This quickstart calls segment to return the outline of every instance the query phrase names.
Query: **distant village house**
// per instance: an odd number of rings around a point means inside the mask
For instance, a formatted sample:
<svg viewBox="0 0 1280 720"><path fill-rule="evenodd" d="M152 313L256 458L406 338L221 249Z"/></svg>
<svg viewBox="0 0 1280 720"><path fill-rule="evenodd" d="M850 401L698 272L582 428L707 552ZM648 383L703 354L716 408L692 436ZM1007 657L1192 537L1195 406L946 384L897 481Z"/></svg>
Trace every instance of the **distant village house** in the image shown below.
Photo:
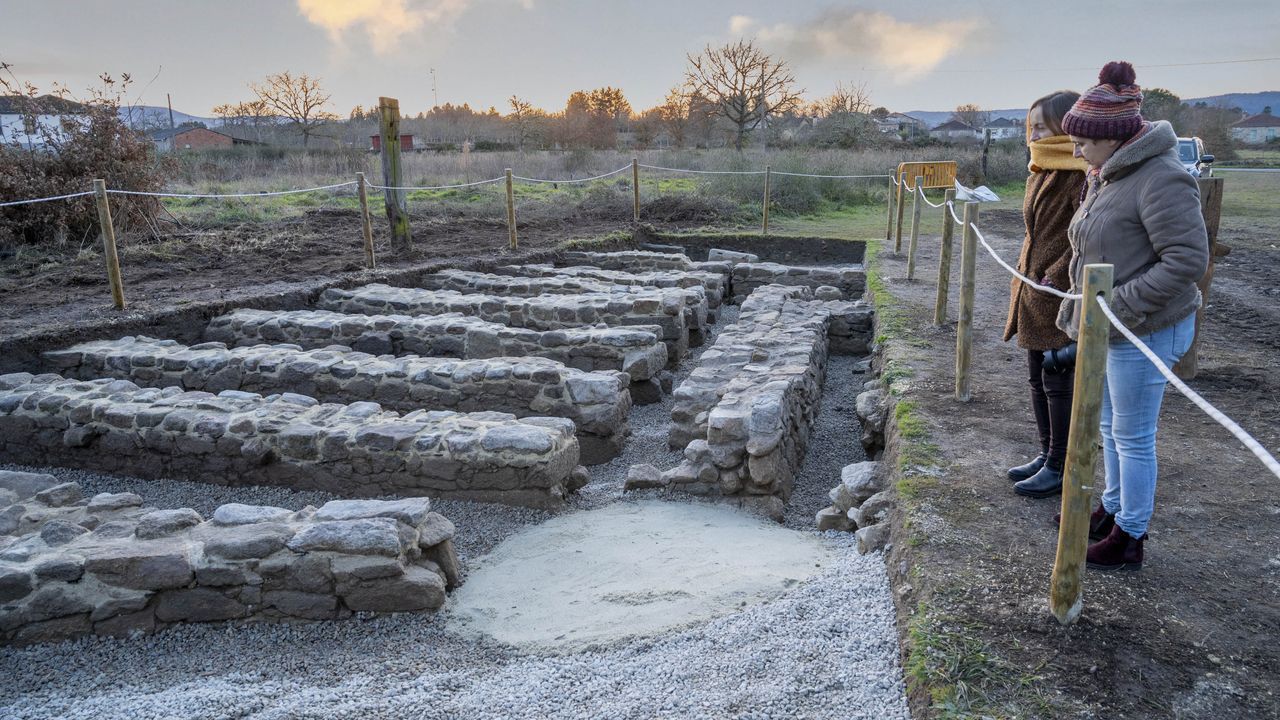
<svg viewBox="0 0 1280 720"><path fill-rule="evenodd" d="M1259 144L1268 142L1280 137L1280 117L1273 116L1270 106L1264 108L1263 112L1246 118L1235 123L1231 127L1232 136L1235 141L1250 144Z"/></svg>
<svg viewBox="0 0 1280 720"><path fill-rule="evenodd" d="M951 120L937 126L930 131L930 135L935 139L942 140L973 140L979 138L981 135L978 130L967 124L957 120Z"/></svg>
<svg viewBox="0 0 1280 720"><path fill-rule="evenodd" d="M879 132L887 134L893 134L908 140L924 136L928 131L926 123L918 119L902 113L894 112L882 118L875 119L875 123Z"/></svg>
<svg viewBox="0 0 1280 720"><path fill-rule="evenodd" d="M259 144L199 126L182 126L182 127L153 130L147 133L159 152L171 152L179 150L194 150L227 149L239 144Z"/></svg>
<svg viewBox="0 0 1280 720"><path fill-rule="evenodd" d="M61 136L70 123L84 122L85 105L52 95L29 98L22 96L8 95L0 97L0 141L7 144L14 143L31 148L44 148L47 135L56 138Z"/></svg>
<svg viewBox="0 0 1280 720"><path fill-rule="evenodd" d="M999 118L984 125L984 131L989 130L992 140L1014 139L1023 136L1025 132L1024 122L1012 120L1007 118Z"/></svg>

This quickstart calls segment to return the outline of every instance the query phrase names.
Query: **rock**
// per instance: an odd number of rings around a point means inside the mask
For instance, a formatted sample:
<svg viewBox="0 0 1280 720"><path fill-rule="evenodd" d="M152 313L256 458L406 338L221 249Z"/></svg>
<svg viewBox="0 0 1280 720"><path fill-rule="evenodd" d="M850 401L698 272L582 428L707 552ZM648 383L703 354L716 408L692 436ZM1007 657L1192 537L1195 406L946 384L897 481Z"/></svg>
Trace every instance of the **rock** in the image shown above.
<svg viewBox="0 0 1280 720"><path fill-rule="evenodd" d="M452 522L438 513L431 512L424 519L422 523L418 525L419 539L419 546L425 549L451 539L457 530Z"/></svg>
<svg viewBox="0 0 1280 720"><path fill-rule="evenodd" d="M872 362L872 358L866 358L854 364L853 371L856 374L865 374L871 371Z"/></svg>
<svg viewBox="0 0 1280 720"><path fill-rule="evenodd" d="M885 476L882 470L882 463L877 461L865 461L845 466L841 472L841 484L832 489L829 495L834 506L842 511L858 507L869 498L885 488Z"/></svg>
<svg viewBox="0 0 1280 720"><path fill-rule="evenodd" d="M663 487L667 484L658 468L650 464L637 464L629 467L624 486L624 491L659 488Z"/></svg>
<svg viewBox="0 0 1280 720"><path fill-rule="evenodd" d="M19 505L12 505L0 512L0 536L17 534L22 518L26 511L25 506Z"/></svg>
<svg viewBox="0 0 1280 720"><path fill-rule="evenodd" d="M866 554L883 549L889 540L891 527L887 524L878 524L860 528L855 534L860 554Z"/></svg>
<svg viewBox="0 0 1280 720"><path fill-rule="evenodd" d="M27 602L25 612L30 620L38 621L91 612L94 604L88 600L78 584L74 585L59 583L45 585L38 589Z"/></svg>
<svg viewBox="0 0 1280 720"><path fill-rule="evenodd" d="M858 415L863 421L865 426L877 433L883 433L887 412L887 398L885 392L881 389L877 388L860 393L856 399L856 410Z"/></svg>
<svg viewBox="0 0 1280 720"><path fill-rule="evenodd" d="M661 370L656 376L663 394L670 395L673 391L675 380L675 375L667 370Z"/></svg>
<svg viewBox="0 0 1280 720"><path fill-rule="evenodd" d="M43 580L73 582L83 576L83 560L77 556L64 554L43 560L35 565L34 570L37 577Z"/></svg>
<svg viewBox="0 0 1280 720"><path fill-rule="evenodd" d="M121 638L133 638L152 633L155 629L155 615L153 611L143 610L137 612L119 615L94 623L94 630L95 634Z"/></svg>
<svg viewBox="0 0 1280 720"><path fill-rule="evenodd" d="M60 484L59 480L53 475L32 473L17 471L0 470L0 487L12 491L19 500L34 496L38 493Z"/></svg>
<svg viewBox="0 0 1280 720"><path fill-rule="evenodd" d="M86 528L62 519L54 519L45 523L40 532L41 539L51 547L63 545L89 532Z"/></svg>
<svg viewBox="0 0 1280 720"><path fill-rule="evenodd" d="M190 622L205 622L234 619L247 616L248 608L217 590L207 588L198 587L187 589L166 591L159 594L158 602L155 607L155 615L158 620L165 622L185 621Z"/></svg>
<svg viewBox="0 0 1280 720"><path fill-rule="evenodd" d="M17 568L0 566L0 603L20 599L29 594L35 587L34 580L30 572Z"/></svg>
<svg viewBox="0 0 1280 720"><path fill-rule="evenodd" d="M590 473L585 466L579 465L569 474L565 481L565 487L568 492L575 492L590 483Z"/></svg>
<svg viewBox="0 0 1280 720"><path fill-rule="evenodd" d="M832 286L819 286L814 291L814 295L815 299L823 301L838 301L844 299L844 293L837 288Z"/></svg>
<svg viewBox="0 0 1280 720"><path fill-rule="evenodd" d="M208 533L204 542L204 550L206 555L232 560L265 558L283 549L295 532L286 525L275 523L257 523L257 524L229 527Z"/></svg>
<svg viewBox="0 0 1280 720"><path fill-rule="evenodd" d="M135 530L135 535L142 540L154 539L169 536L203 523L203 519L195 510L188 508L164 510L153 511L141 517Z"/></svg>
<svg viewBox="0 0 1280 720"><path fill-rule="evenodd" d="M522 424L513 424L494 428L485 433L480 445L486 450L493 452L513 451L517 452L548 453L553 447L553 441L545 429Z"/></svg>
<svg viewBox="0 0 1280 720"><path fill-rule="evenodd" d="M837 508L833 507L825 507L816 514L816 521L818 532L830 530L845 531L852 529L853 523L847 518L845 513Z"/></svg>
<svg viewBox="0 0 1280 720"><path fill-rule="evenodd" d="M263 593L262 602L264 606L274 608L287 615L306 619L319 620L331 619L336 615L337 603L337 598L330 594L323 594L284 590L276 590Z"/></svg>
<svg viewBox="0 0 1280 720"><path fill-rule="evenodd" d="M259 506L234 503L221 505L215 510L212 519L215 524L222 525L244 525L265 522L280 522L289 519L293 512L284 508L269 506Z"/></svg>
<svg viewBox="0 0 1280 720"><path fill-rule="evenodd" d="M368 611L375 612L400 612L439 608L445 601L445 581L433 571L417 566L410 566L401 577L344 584L338 587L338 593L347 607L356 612Z"/></svg>
<svg viewBox="0 0 1280 720"><path fill-rule="evenodd" d="M332 551L352 554L398 556L402 550L398 521L388 518L368 518L356 520L320 522L305 528L296 534L288 543L288 547L296 552L321 551Z"/></svg>
<svg viewBox="0 0 1280 720"><path fill-rule="evenodd" d="M732 266L742 263L758 263L760 260L756 254L713 248L708 251L708 262L727 262Z"/></svg>
<svg viewBox="0 0 1280 720"><path fill-rule="evenodd" d="M307 554L299 556L293 553L285 552L273 556L258 563L257 572L262 576L264 589L273 590L293 590L305 592L330 592L332 588L331 566L329 556L322 554Z"/></svg>
<svg viewBox="0 0 1280 720"><path fill-rule="evenodd" d="M35 499L51 507L64 507L78 502L82 497L81 487L75 483L61 483L35 493Z"/></svg>
<svg viewBox="0 0 1280 720"><path fill-rule="evenodd" d="M629 387L633 402L637 405L646 405L661 402L663 397L663 390L660 380L656 378L650 378L643 380L633 380Z"/></svg>
<svg viewBox="0 0 1280 720"><path fill-rule="evenodd" d="M84 568L86 572L95 575L105 584L144 590L179 588L188 585L193 577L193 569L183 545L171 542L142 541L118 543L95 549L86 556Z"/></svg>
<svg viewBox="0 0 1280 720"><path fill-rule="evenodd" d="M87 507L88 512L114 511L130 507L140 507L143 503L143 499L137 494L125 492L123 493L99 493L89 500Z"/></svg>
<svg viewBox="0 0 1280 720"><path fill-rule="evenodd" d="M425 557L435 563L445 575L447 587L453 589L462 585L462 576L461 567L451 540L446 540L442 542L424 550Z"/></svg>
<svg viewBox="0 0 1280 720"><path fill-rule="evenodd" d="M93 531L95 538L110 539L128 537L133 535L136 523L123 520L116 520L103 523L97 526Z"/></svg>
<svg viewBox="0 0 1280 720"><path fill-rule="evenodd" d="M877 524L884 520L893 506L893 500L889 491L882 491L870 497L859 506L853 517L858 527L862 528Z"/></svg>
<svg viewBox="0 0 1280 720"><path fill-rule="evenodd" d="M334 581L340 584L344 583L398 576L404 573L404 567L398 558L375 556L342 556L334 558L331 564Z"/></svg>
<svg viewBox="0 0 1280 720"><path fill-rule="evenodd" d="M379 517L392 518L411 526L417 526L426 520L430 511L430 500L424 497L390 501L368 500L338 500L330 501L317 510L314 517L319 521L348 520Z"/></svg>
<svg viewBox="0 0 1280 720"><path fill-rule="evenodd" d="M19 629L14 635L13 640L16 644L41 643L78 637L88 634L92 629L88 614L79 614L28 624Z"/></svg>

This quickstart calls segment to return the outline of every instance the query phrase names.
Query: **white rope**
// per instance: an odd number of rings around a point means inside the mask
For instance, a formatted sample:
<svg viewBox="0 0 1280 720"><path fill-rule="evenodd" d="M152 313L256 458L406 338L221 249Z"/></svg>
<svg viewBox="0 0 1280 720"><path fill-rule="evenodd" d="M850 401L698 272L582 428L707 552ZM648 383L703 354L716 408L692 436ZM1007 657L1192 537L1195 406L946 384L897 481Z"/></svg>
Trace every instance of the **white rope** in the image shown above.
<svg viewBox="0 0 1280 720"><path fill-rule="evenodd" d="M976 224L970 223L977 239L994 259L1009 272L1021 280L1028 286L1040 291L1066 299L1081 300L1084 296L1077 294L1070 294L1051 287L1040 284L1020 273L1004 261L986 241Z"/></svg>
<svg viewBox="0 0 1280 720"><path fill-rule="evenodd" d="M513 175L513 179L527 182L540 183L568 184L589 182L609 177L631 169L632 165L628 165L613 171L599 175L587 178L562 180L550 179L540 179Z"/></svg>
<svg viewBox="0 0 1280 720"><path fill-rule="evenodd" d="M883 174L863 175L834 175L816 174L798 173L778 171L770 171L773 175L812 178L847 179L883 178L888 177L892 180L892 176Z"/></svg>
<svg viewBox="0 0 1280 720"><path fill-rule="evenodd" d="M637 164L641 167L654 170L682 173L716 175L763 175L766 171L711 171L673 168L643 164Z"/></svg>
<svg viewBox="0 0 1280 720"><path fill-rule="evenodd" d="M366 180L367 187L371 189L382 190L407 191L416 190L434 190L453 189L477 186L492 183L505 181L505 176L495 178L473 182L458 184L435 186L385 186L375 185Z"/></svg>
<svg viewBox="0 0 1280 720"><path fill-rule="evenodd" d="M889 178L895 187L899 187L903 184L899 180L892 175L889 175Z"/></svg>
<svg viewBox="0 0 1280 720"><path fill-rule="evenodd" d="M924 193L922 188L919 191L920 198L928 205L933 208L937 209L941 208L946 204L945 200L942 202L935 204L928 200Z"/></svg>
<svg viewBox="0 0 1280 720"><path fill-rule="evenodd" d="M1132 343L1159 371L1174 387L1213 419L1224 427L1258 458L1273 474L1280 478L1280 463L1256 440L1231 419L1205 400L1174 374L1149 347L1144 344L1132 331L1120 322L1102 296L1098 296L1097 300L1101 310L1109 319L1114 327Z"/></svg>
<svg viewBox="0 0 1280 720"><path fill-rule="evenodd" d="M955 223L963 226L964 222L956 213L955 209L955 205L954 201L947 201L946 204L953 219Z"/></svg>
<svg viewBox="0 0 1280 720"><path fill-rule="evenodd" d="M324 186L293 190L250 193L216 194L161 193L111 189L107 189L106 193L121 195L179 198L203 199L268 197L290 195L335 189L348 186L356 185L357 181L352 181Z"/></svg>
<svg viewBox="0 0 1280 720"><path fill-rule="evenodd" d="M94 194L93 191L80 192L62 195L41 198L13 201L0 203L0 207L5 207L46 202L80 197Z"/></svg>

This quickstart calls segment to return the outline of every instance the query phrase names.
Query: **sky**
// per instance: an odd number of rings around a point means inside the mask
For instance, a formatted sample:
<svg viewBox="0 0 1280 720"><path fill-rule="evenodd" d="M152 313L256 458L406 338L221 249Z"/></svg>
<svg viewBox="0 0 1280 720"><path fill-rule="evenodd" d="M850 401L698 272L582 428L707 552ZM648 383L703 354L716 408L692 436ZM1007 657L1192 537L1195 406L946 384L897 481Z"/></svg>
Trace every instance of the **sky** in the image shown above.
<svg viewBox="0 0 1280 720"><path fill-rule="evenodd" d="M636 110L652 107L682 79L687 54L747 37L788 64L808 100L830 94L838 85L865 85L874 104L897 110L947 110L968 102L990 109L1026 107L1036 97L1061 88L1082 90L1096 82L1097 69L1109 59L1133 61L1140 86L1167 88L1183 97L1280 89L1280 61L1209 64L1280 56L1280 5L1272 0L1078 0L1050 3L1022 0L915 1L719 0L114 0L0 0L0 58L17 78L47 90L57 81L81 97L101 72L133 75L129 103L163 106L169 92L176 110L206 117L215 105L252 98L248 84L283 70L316 76L332 97L330 110L344 116L354 105L375 106L379 96L397 97L406 115L448 102L505 111L512 94L548 110L561 110L570 92L608 86L620 87Z"/></svg>

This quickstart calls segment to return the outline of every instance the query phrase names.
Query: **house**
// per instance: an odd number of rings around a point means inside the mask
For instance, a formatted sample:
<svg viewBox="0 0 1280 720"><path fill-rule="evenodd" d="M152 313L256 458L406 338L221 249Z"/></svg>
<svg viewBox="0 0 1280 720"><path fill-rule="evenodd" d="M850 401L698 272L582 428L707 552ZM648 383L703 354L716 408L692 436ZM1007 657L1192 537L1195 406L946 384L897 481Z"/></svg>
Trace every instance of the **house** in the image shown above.
<svg viewBox="0 0 1280 720"><path fill-rule="evenodd" d="M1012 120L1007 118L1000 118L988 123L984 127L984 132L990 130L990 135L992 140L999 140L1021 138L1025 132L1025 127L1024 122Z"/></svg>
<svg viewBox="0 0 1280 720"><path fill-rule="evenodd" d="M1272 115L1271 107L1267 106L1263 110L1263 112L1246 118L1235 123L1231 126L1232 138L1237 141L1249 144L1261 144L1275 139L1280 136L1280 118Z"/></svg>
<svg viewBox="0 0 1280 720"><path fill-rule="evenodd" d="M171 152L177 150L193 150L226 149L238 144L249 144L250 141L241 140L220 132L197 126L182 126L175 128L168 128L151 131L147 133L159 152Z"/></svg>
<svg viewBox="0 0 1280 720"><path fill-rule="evenodd" d="M34 98L17 95L0 96L0 143L10 144L15 142L27 148L45 147L47 136L60 137L70 123L84 123L86 107L82 104L49 94Z"/></svg>
<svg viewBox="0 0 1280 720"><path fill-rule="evenodd" d="M923 137L928 131L926 123L914 117L901 113L894 112L882 118L878 118L874 120L877 130L882 133L896 135L901 138L910 140L918 136Z"/></svg>
<svg viewBox="0 0 1280 720"><path fill-rule="evenodd" d="M971 140L979 138L981 135L978 130L967 124L956 120L952 120L933 128L930 132L930 136L939 140L957 140L966 139Z"/></svg>

